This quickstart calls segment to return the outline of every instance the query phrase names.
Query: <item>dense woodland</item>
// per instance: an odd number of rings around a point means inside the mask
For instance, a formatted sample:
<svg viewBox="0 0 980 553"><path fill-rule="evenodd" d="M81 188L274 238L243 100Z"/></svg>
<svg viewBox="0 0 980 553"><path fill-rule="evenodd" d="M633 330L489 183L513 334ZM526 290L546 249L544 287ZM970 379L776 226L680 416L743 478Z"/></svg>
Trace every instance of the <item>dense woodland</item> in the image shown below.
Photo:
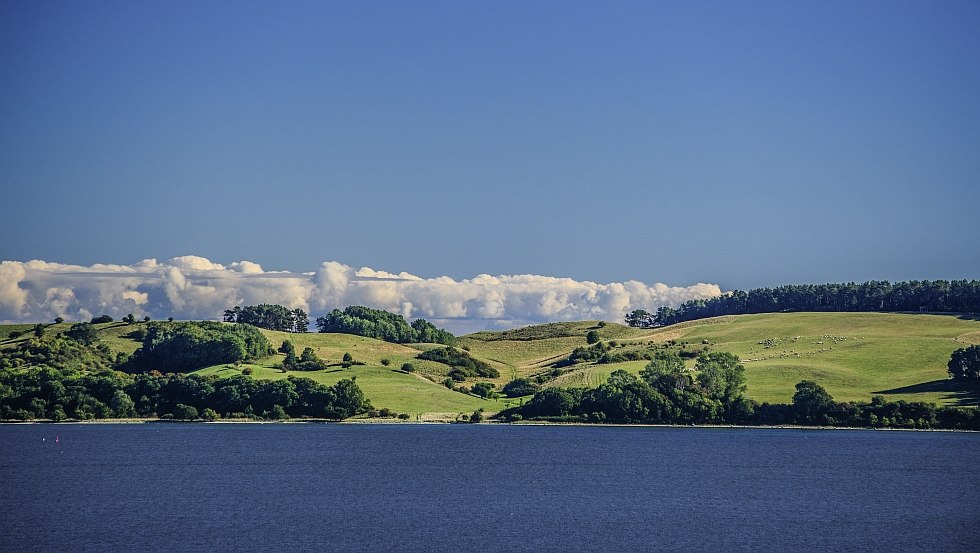
<svg viewBox="0 0 980 553"><path fill-rule="evenodd" d="M672 352L659 352L638 376L621 370L613 372L607 382L595 388L549 388L539 391L522 406L502 412L499 417L505 420L536 419L569 422L603 422L671 424L800 425L906 428L980 429L980 408L939 407L928 403L899 401L891 402L878 395L869 403L836 402L828 392L815 382L804 380L797 384L792 404L760 404L745 397L744 368L735 356L727 352L709 353L698 358L695 373L685 370L682 358Z"/></svg>
<svg viewBox="0 0 980 553"><path fill-rule="evenodd" d="M359 335L395 343L438 343L452 346L455 342L455 337L447 331L439 329L424 319L417 319L410 324L400 315L361 306L349 306L342 311L335 309L325 316L316 318L316 325L320 333L342 333Z"/></svg>
<svg viewBox="0 0 980 553"><path fill-rule="evenodd" d="M774 288L763 288L746 291L737 290L713 299L687 301L676 308L660 307L654 315L642 310L634 310L626 316L627 325L638 327L653 327L716 316L780 312L784 311L821 312L891 312L909 311L980 313L980 281L974 280L932 280L891 283L887 281L871 281L860 284L785 285Z"/></svg>
<svg viewBox="0 0 980 553"><path fill-rule="evenodd" d="M294 417L341 419L368 411L372 407L352 378L327 386L306 378L289 377L284 380L260 381L244 375L227 378L181 374L180 372L220 363L237 363L273 353L264 337L255 327L245 324L228 325L215 322L183 322L179 323L151 323L134 331L142 340L142 347L131 357L114 353L98 339L98 333L91 323L78 323L65 333L53 334L38 333L14 347L0 350L0 420L49 419L53 420L106 418L153 417L181 419L214 419L223 417L280 419Z"/></svg>
<svg viewBox="0 0 980 553"><path fill-rule="evenodd" d="M279 305L262 304L255 306L236 306L232 309L225 310L223 318L224 322L241 323L276 331L304 333L309 331L309 318L303 309L292 309Z"/></svg>

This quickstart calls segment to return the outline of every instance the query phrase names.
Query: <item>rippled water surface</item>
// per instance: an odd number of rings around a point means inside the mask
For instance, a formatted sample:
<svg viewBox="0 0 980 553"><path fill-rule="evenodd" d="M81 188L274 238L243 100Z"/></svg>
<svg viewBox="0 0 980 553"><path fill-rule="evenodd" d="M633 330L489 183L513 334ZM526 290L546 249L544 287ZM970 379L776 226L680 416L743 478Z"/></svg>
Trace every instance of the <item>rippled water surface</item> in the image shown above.
<svg viewBox="0 0 980 553"><path fill-rule="evenodd" d="M289 549L331 551L651 551L658 550L977 551L980 547L980 434L802 430L514 426L494 425L158 424L0 425L0 551L281 551Z"/></svg>

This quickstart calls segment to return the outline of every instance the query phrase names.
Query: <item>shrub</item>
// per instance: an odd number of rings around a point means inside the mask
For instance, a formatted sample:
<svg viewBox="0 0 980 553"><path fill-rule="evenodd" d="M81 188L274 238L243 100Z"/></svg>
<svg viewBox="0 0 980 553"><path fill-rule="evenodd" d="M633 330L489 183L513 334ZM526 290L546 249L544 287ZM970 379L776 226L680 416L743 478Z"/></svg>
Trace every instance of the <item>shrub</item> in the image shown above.
<svg viewBox="0 0 980 553"><path fill-rule="evenodd" d="M174 419L183 420L193 420L198 418L198 410L194 407L179 403L174 407L172 415Z"/></svg>
<svg viewBox="0 0 980 553"><path fill-rule="evenodd" d="M401 368L402 371L408 373L412 373L415 371L415 367L412 364L408 363L404 363Z"/></svg>
<svg viewBox="0 0 980 553"><path fill-rule="evenodd" d="M503 394L509 397L518 397L532 395L540 390L540 386L529 380L524 378L520 378L511 381L504 385L502 389Z"/></svg>
<svg viewBox="0 0 980 553"><path fill-rule="evenodd" d="M435 349L424 352L416 356L420 359L435 361L448 365L462 372L464 376L478 376L486 378L495 378L499 377L499 371L485 362L472 358L467 352L449 347L447 348Z"/></svg>
<svg viewBox="0 0 980 553"><path fill-rule="evenodd" d="M220 418L217 412L213 409L209 408L205 408L201 414L201 418L206 421L214 421Z"/></svg>
<svg viewBox="0 0 980 553"><path fill-rule="evenodd" d="M487 382L480 382L473 385L472 389L472 393L481 397L485 398L489 398L493 394L494 384Z"/></svg>
<svg viewBox="0 0 980 553"><path fill-rule="evenodd" d="M91 319L91 324L95 324L110 323L114 320L111 316L107 315L101 315Z"/></svg>
<svg viewBox="0 0 980 553"><path fill-rule="evenodd" d="M586 340L589 345L594 344L600 341L599 333L594 330L590 330L586 335Z"/></svg>
<svg viewBox="0 0 980 553"><path fill-rule="evenodd" d="M381 365L387 367L391 364L391 360L387 358L382 358L380 361Z"/></svg>

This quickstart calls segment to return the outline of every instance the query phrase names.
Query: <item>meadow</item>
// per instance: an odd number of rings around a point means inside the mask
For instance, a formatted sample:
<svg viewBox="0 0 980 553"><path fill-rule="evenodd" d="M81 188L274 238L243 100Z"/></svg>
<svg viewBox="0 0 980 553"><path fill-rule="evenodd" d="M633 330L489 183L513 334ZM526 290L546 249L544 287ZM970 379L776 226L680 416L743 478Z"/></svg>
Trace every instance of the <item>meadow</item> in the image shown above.
<svg viewBox="0 0 980 553"><path fill-rule="evenodd" d="M820 383L839 401L867 401L874 395L883 395L892 400L923 401L941 404L976 404L979 390L949 380L945 367L954 349L980 343L980 321L974 316L890 313L780 313L718 317L647 330L596 321L552 323L505 331L485 331L461 337L457 346L498 368L501 376L495 379L469 379L462 384L468 387L479 381L491 381L498 390L511 379L541 377L544 386L593 387L603 382L616 369L638 374L648 362L640 360L606 364L582 363L556 368L575 348L587 346L585 335L594 330L610 353L650 353L667 347L688 353L687 366L693 368L697 351L728 351L738 355L746 369L747 396L759 402L790 403L798 381L808 379ZM308 372L284 372L279 368L284 357L279 353L245 365L215 365L195 372L227 377L249 369L255 379L276 379L300 375L331 386L343 378L354 378L375 407L409 414L412 420L449 420L482 408L488 415L519 403L521 399L487 399L451 390L444 385L449 366L415 358L422 351L440 346L432 344L396 344L353 335L312 333L298 334L261 330L275 348L289 339L298 352L309 346L330 366L324 370ZM135 332L140 326L116 322L97 325L101 341L114 351L130 354L139 347ZM1 325L0 348L9 347L33 335L33 325ZM348 352L358 364L345 368L340 361ZM46 332L66 331L70 323L47 326ZM414 366L414 373L400 370L405 362Z"/></svg>

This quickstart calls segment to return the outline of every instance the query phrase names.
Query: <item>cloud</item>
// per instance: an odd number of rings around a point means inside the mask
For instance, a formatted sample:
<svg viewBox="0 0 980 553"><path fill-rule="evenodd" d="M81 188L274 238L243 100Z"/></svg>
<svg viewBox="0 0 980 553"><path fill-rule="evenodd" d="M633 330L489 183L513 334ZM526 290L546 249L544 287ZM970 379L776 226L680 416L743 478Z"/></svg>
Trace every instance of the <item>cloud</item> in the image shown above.
<svg viewBox="0 0 980 553"><path fill-rule="evenodd" d="M605 284L539 275L482 275L460 281L449 277L425 278L403 272L397 274L363 267L357 269L335 261L324 262L316 272L302 273L267 271L252 261L237 261L226 266L198 256L181 256L161 262L150 258L131 265L96 264L87 267L34 260L26 262L0 261L0 322L48 321L60 316L68 320L84 320L103 313L119 318L131 312L138 317L189 319L218 319L230 306L274 303L306 310L313 317L349 305L363 305L398 313L410 319L422 317L457 332L511 327L544 322L593 319L621 322L628 311L635 309L653 311L662 305L675 306L685 301L720 296L718 285L701 283L684 287L628 281Z"/></svg>

